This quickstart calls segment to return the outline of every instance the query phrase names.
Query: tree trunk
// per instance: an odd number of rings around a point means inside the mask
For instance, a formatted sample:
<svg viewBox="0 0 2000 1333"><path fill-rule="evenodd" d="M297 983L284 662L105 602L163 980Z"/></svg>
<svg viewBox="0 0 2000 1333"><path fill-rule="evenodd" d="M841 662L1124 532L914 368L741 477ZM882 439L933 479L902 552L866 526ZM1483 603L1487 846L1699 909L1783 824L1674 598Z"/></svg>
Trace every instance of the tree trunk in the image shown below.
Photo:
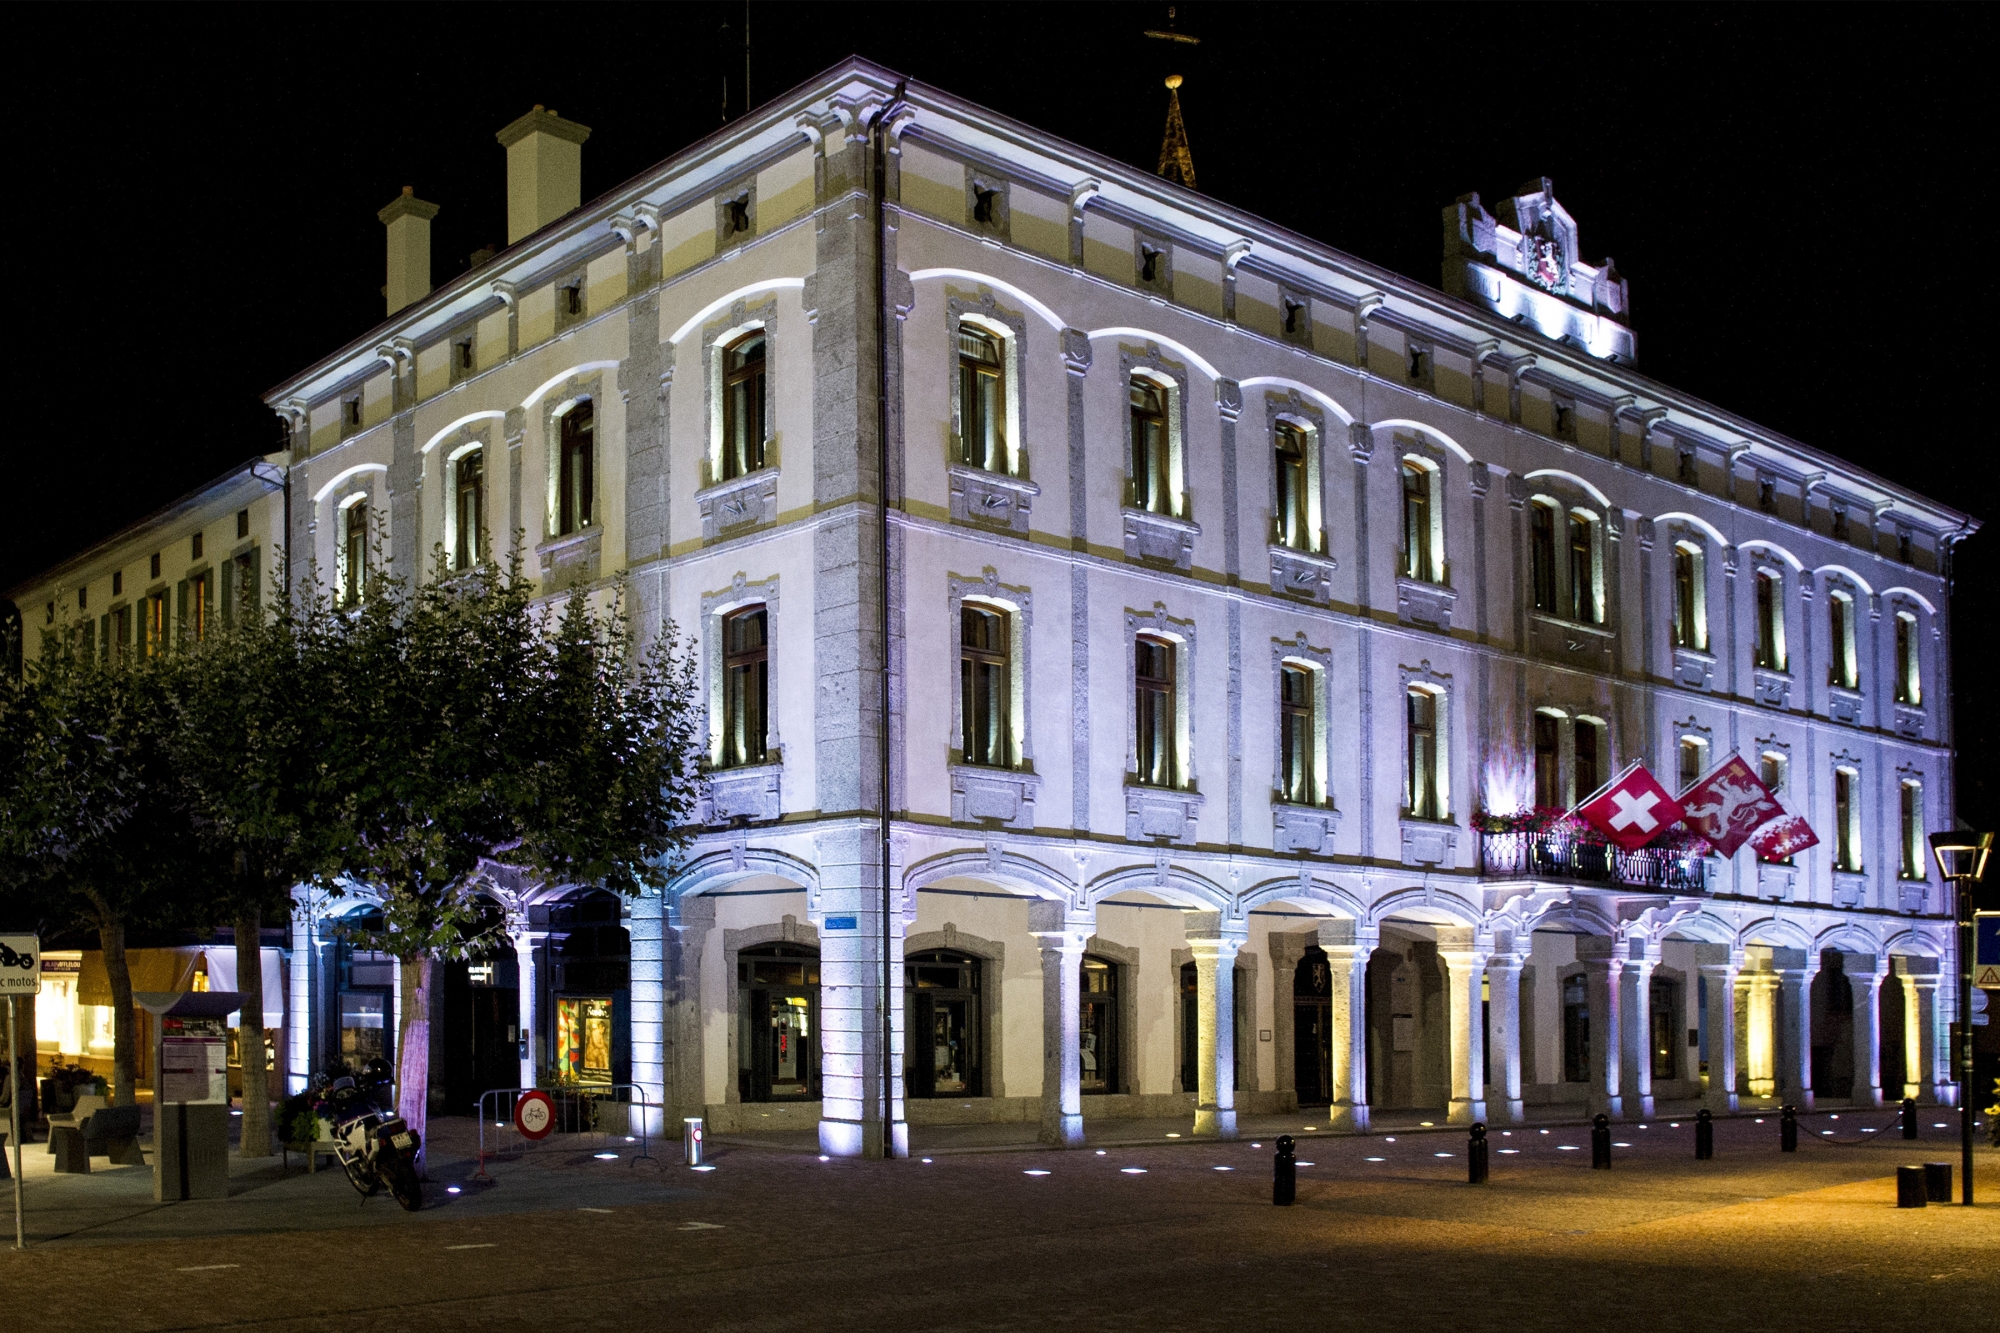
<svg viewBox="0 0 2000 1333"><path fill-rule="evenodd" d="M261 913L253 904L239 914L236 923L237 988L241 1006L239 1014L239 1051L241 1059L243 1112L241 1123L239 1155L247 1158L272 1156L269 1079L265 1053L264 1004L261 962Z"/></svg>
<svg viewBox="0 0 2000 1333"><path fill-rule="evenodd" d="M408 1127L419 1135L424 1146L419 1157L419 1170L423 1168L428 1149L427 1122L429 1058L429 1018L432 959L426 954L400 960L402 1006L397 1085L397 1111Z"/></svg>
<svg viewBox="0 0 2000 1333"><path fill-rule="evenodd" d="M125 946L125 930L122 917L112 914L104 904L93 898L93 906L97 907L100 942L112 997L114 1042L112 1086L112 1106L117 1107L136 1106L136 1027L132 986Z"/></svg>

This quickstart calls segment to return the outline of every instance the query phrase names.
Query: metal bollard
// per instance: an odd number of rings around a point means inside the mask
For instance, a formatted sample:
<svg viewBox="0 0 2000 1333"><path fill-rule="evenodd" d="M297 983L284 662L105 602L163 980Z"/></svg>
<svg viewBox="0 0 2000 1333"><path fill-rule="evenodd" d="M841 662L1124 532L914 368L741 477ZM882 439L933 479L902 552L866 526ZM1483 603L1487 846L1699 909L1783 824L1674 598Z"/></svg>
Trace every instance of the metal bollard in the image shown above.
<svg viewBox="0 0 2000 1333"><path fill-rule="evenodd" d="M705 1125L702 1117L686 1117L684 1121L684 1164L690 1167L699 1166L703 1161L704 1133Z"/></svg>
<svg viewBox="0 0 2000 1333"><path fill-rule="evenodd" d="M1487 1130L1483 1122L1476 1122L1471 1126L1468 1148L1468 1184L1483 1185L1488 1183L1488 1153Z"/></svg>
<svg viewBox="0 0 2000 1333"><path fill-rule="evenodd" d="M1695 1131L1695 1156L1697 1160L1712 1160L1714 1155L1714 1134L1712 1113L1704 1108L1697 1112Z"/></svg>
<svg viewBox="0 0 2000 1333"><path fill-rule="evenodd" d="M1600 1113L1594 1117L1592 1132L1592 1169L1611 1169L1611 1141L1608 1115Z"/></svg>
<svg viewBox="0 0 2000 1333"><path fill-rule="evenodd" d="M1780 1119L1781 1151L1787 1153L1796 1153L1798 1146L1798 1131L1795 1106L1788 1104L1782 1107Z"/></svg>
<svg viewBox="0 0 2000 1333"><path fill-rule="evenodd" d="M1926 1175L1924 1167L1919 1165L1906 1165L1897 1167L1897 1208L1921 1208L1927 1206Z"/></svg>
<svg viewBox="0 0 2000 1333"><path fill-rule="evenodd" d="M1950 1204L1953 1196L1953 1164L1949 1162L1928 1162L1923 1165L1923 1175L1925 1190L1928 1201Z"/></svg>
<svg viewBox="0 0 2000 1333"><path fill-rule="evenodd" d="M1295 1203L1296 1179L1295 1141L1290 1135L1278 1137L1274 1162L1273 1204L1277 1206L1290 1206Z"/></svg>
<svg viewBox="0 0 2000 1333"><path fill-rule="evenodd" d="M1901 1104L1901 1130L1903 1140L1915 1140L1918 1136L1917 1104L1914 1098L1904 1098Z"/></svg>

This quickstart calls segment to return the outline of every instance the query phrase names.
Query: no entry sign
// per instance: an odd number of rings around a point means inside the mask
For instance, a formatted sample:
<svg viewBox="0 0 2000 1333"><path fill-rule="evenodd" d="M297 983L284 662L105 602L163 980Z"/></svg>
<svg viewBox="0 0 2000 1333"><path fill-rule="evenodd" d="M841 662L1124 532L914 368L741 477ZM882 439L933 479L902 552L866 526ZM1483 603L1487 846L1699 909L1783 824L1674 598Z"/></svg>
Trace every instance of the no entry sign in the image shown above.
<svg viewBox="0 0 2000 1333"><path fill-rule="evenodd" d="M525 1138L539 1140L548 1136L554 1128L555 1118L553 1101L545 1091L532 1090L522 1094L517 1101L513 1116L515 1127Z"/></svg>

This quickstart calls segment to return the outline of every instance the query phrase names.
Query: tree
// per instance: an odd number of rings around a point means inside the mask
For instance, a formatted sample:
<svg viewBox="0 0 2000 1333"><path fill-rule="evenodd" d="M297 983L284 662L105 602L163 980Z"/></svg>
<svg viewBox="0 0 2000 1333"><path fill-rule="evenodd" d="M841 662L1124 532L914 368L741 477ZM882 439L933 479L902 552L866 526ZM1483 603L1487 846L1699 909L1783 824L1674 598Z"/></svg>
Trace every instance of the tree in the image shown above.
<svg viewBox="0 0 2000 1333"><path fill-rule="evenodd" d="M346 874L383 892L383 925L366 942L398 958L402 977L397 1110L413 1128L424 1129L429 1085L429 1000L433 960L462 958L488 945L499 926L482 916L475 888L483 867L506 866L549 883L596 883L628 895L665 882L664 858L683 843L695 796L694 653L667 627L642 648L618 592L569 594L559 609L535 603L535 589L517 567L448 572L440 555L433 578L414 588L390 578L376 582L364 607L340 621L341 683L330 691L329 764L352 803Z"/></svg>

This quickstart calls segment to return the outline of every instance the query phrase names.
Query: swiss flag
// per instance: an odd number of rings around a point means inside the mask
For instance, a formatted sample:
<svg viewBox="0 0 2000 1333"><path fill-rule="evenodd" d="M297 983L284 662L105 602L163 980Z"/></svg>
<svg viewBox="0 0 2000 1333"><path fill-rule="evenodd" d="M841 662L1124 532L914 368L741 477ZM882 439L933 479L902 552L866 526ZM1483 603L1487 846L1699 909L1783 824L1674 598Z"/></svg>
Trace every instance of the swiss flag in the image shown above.
<svg viewBox="0 0 2000 1333"><path fill-rule="evenodd" d="M1687 826L1707 840L1721 856L1729 857L1764 826L1785 816L1785 811L1760 778L1737 753L1681 794Z"/></svg>
<svg viewBox="0 0 2000 1333"><path fill-rule="evenodd" d="M1658 783L1641 763L1635 762L1598 794L1578 807L1577 814L1613 843L1627 851L1636 851L1683 817L1682 805Z"/></svg>

